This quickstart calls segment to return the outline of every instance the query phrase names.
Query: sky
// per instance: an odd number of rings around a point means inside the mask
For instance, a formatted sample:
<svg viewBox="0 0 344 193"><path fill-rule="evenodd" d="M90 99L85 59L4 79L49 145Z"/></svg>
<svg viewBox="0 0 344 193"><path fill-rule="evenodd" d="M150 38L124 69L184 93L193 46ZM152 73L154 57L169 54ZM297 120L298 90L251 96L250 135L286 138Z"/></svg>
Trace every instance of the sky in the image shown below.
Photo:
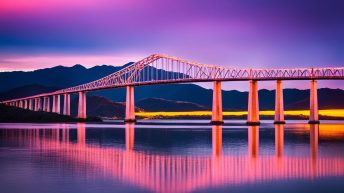
<svg viewBox="0 0 344 193"><path fill-rule="evenodd" d="M137 0L0 0L0 71L31 70L59 65L70 66L81 64L87 67L104 64L113 65L122 65L130 61L137 61L153 53L161 53L202 63L233 67L254 68L319 67L344 66L344 2L340 0L290 0L286 1L270 0ZM337 81L324 81L319 86L338 87L344 87Z"/></svg>

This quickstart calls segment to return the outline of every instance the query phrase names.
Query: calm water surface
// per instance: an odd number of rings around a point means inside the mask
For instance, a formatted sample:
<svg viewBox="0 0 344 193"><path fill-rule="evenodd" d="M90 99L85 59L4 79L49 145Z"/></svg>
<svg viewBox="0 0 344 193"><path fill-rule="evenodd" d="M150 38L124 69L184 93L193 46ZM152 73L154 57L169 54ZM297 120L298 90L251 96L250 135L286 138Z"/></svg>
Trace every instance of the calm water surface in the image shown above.
<svg viewBox="0 0 344 193"><path fill-rule="evenodd" d="M27 193L48 192L58 193L93 192L260 192L264 193L271 192L344 192L344 122L330 122L312 126L295 122L289 124L277 126L265 123L260 126L250 127L242 125L238 121L234 121L232 125L216 126L210 126L200 121L194 121L190 124L185 124L186 121L168 121L147 122L132 124L109 123L99 124L0 124L0 193L23 192Z"/></svg>

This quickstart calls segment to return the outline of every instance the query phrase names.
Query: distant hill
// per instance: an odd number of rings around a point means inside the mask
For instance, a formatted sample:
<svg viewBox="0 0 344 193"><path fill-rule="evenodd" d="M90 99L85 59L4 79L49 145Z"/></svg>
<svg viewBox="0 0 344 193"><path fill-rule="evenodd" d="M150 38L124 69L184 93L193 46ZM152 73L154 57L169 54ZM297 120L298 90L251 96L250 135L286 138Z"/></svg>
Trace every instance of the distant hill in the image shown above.
<svg viewBox="0 0 344 193"><path fill-rule="evenodd" d="M159 111L188 111L203 110L207 110L207 108L198 104L189 102L181 101L175 101L157 98L148 98L139 101L134 104L138 107L144 109L144 111L152 111L150 112Z"/></svg>
<svg viewBox="0 0 344 193"><path fill-rule="evenodd" d="M98 96L87 96L86 100L87 102L87 110L86 112L88 116L95 116L111 118L124 118L125 116L125 105L124 103L120 103L114 102L106 98ZM71 113L72 117L77 115L78 105L78 97L74 97L71 101ZM138 108L134 109L137 111L142 111L142 109Z"/></svg>
<svg viewBox="0 0 344 193"><path fill-rule="evenodd" d="M27 72L18 71L10 72L0 72L0 92L8 91L8 90L28 85L32 85L37 84L48 87L64 88L77 85L98 79L117 71L133 63L131 62L129 63L118 67L106 65L98 66L93 67L88 69L81 65L76 65L72 67L56 66L57 67L43 69Z"/></svg>
<svg viewBox="0 0 344 193"><path fill-rule="evenodd" d="M18 98L30 96L42 93L51 92L52 92L59 89L54 87L49 87L36 84L31 84L33 85L27 85L12 89L6 92L1 92L0 95L0 100L5 100L14 98Z"/></svg>

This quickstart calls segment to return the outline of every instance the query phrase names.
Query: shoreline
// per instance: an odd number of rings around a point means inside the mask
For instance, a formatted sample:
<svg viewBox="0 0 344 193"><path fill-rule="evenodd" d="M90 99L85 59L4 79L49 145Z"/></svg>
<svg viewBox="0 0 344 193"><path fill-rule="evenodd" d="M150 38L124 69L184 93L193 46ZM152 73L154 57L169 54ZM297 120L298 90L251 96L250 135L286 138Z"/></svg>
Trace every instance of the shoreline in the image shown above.
<svg viewBox="0 0 344 193"><path fill-rule="evenodd" d="M136 117L140 119L211 119L212 111L196 111L174 112L166 112L161 111L157 112L137 112ZM344 120L344 109L328 109L324 110L319 110L319 119L324 120ZM309 110L288 110L284 112L285 115L285 119L306 120L309 118ZM247 111L223 111L223 119L241 119L245 120L247 117ZM275 112L271 110L264 110L259 112L260 119L265 120L274 119Z"/></svg>

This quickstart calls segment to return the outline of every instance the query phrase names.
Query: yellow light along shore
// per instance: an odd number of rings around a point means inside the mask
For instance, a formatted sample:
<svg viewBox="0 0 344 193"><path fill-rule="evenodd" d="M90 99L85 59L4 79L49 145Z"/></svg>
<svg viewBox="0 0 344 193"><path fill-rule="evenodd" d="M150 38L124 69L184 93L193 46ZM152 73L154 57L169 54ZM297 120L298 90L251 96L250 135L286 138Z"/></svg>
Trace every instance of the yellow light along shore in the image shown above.
<svg viewBox="0 0 344 193"><path fill-rule="evenodd" d="M136 114L137 116L146 117L168 117L189 116L211 116L212 112L210 111L187 111L183 112L137 112ZM331 117L337 117L344 118L344 109L329 109L327 110L319 110L319 115ZM309 110L289 110L284 112L286 116L309 116ZM247 115L247 111L224 111L222 116L240 116ZM268 110L266 111L260 111L259 114L265 116L272 116L276 113L272 110Z"/></svg>

